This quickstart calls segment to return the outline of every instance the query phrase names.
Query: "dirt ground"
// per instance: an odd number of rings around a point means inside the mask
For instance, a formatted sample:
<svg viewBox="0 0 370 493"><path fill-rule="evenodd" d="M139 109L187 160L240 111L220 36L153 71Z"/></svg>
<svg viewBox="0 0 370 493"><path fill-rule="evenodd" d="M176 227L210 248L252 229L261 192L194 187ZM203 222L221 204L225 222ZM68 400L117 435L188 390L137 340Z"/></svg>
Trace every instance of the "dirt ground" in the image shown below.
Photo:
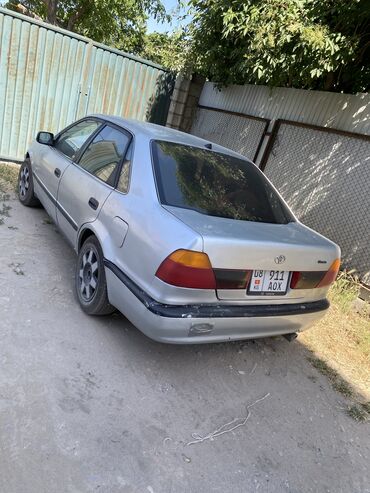
<svg viewBox="0 0 370 493"><path fill-rule="evenodd" d="M370 493L370 437L368 425L355 422L343 412L348 403L307 360L307 353L299 339L291 343L282 338L199 346L171 346L153 342L140 333L121 315L92 319L80 310L73 293L74 253L41 209L27 209L11 198L6 203L11 207L0 228L0 491L5 493L166 492L302 492ZM240 419L219 430L226 431L239 424L237 428L212 439L212 433L236 418Z"/></svg>

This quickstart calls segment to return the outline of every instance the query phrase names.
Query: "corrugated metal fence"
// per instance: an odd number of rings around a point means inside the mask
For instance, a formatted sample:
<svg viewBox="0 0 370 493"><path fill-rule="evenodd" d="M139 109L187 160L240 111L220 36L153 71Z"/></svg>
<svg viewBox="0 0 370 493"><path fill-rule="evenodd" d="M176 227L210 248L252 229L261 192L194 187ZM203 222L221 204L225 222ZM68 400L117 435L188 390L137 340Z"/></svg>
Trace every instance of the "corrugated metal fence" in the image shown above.
<svg viewBox="0 0 370 493"><path fill-rule="evenodd" d="M366 284L370 283L370 94L351 95L281 88L271 89L261 86L233 86L219 91L207 82L200 98L200 103L192 129L192 133L231 148L256 161L279 190L302 222L315 229L339 244L342 250L344 266L356 270Z"/></svg>
<svg viewBox="0 0 370 493"><path fill-rule="evenodd" d="M165 124L174 78L160 66L97 43L83 37L10 11L0 7L0 158L22 159L28 143L33 139L37 131L41 129L55 132L73 121L90 113L106 113L143 120L148 119L157 123Z"/></svg>
<svg viewBox="0 0 370 493"><path fill-rule="evenodd" d="M193 123L191 133L207 140L221 144L245 156L254 161L257 159L264 137L267 131L270 120L258 117L247 116L239 113L210 108L199 105L196 118Z"/></svg>
<svg viewBox="0 0 370 493"><path fill-rule="evenodd" d="M289 120L369 135L370 131L370 94L355 95L285 88L271 88L264 86L247 85L243 86L231 86L219 91L212 83L206 82L199 101L200 105L248 114L253 116L275 120L279 118Z"/></svg>

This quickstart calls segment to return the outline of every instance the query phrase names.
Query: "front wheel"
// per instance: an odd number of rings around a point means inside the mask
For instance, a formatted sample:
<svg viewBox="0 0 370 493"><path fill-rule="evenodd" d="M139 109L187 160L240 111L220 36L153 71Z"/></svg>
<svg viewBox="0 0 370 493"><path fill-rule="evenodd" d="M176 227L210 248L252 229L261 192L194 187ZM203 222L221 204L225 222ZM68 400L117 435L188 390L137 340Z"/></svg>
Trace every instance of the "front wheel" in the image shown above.
<svg viewBox="0 0 370 493"><path fill-rule="evenodd" d="M22 165L21 165L18 177L18 194L20 202L24 205L30 207L37 207L41 205L34 193L33 179L30 159L26 158Z"/></svg>
<svg viewBox="0 0 370 493"><path fill-rule="evenodd" d="M104 315L112 313L116 310L109 302L107 292L107 287L103 259L103 253L100 244L95 236L90 236L83 244L78 255L76 267L75 286L77 297L81 307L88 315Z"/></svg>

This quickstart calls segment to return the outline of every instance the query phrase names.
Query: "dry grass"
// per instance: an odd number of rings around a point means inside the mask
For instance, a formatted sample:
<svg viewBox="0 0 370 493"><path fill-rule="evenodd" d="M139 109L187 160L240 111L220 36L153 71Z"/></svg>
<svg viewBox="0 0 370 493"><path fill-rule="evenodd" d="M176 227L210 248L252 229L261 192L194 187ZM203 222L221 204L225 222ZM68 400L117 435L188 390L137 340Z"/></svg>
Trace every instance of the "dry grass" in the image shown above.
<svg viewBox="0 0 370 493"><path fill-rule="evenodd" d="M355 403L348 407L347 412L347 414L355 420L361 422L366 422L370 420L370 402L366 402L368 403Z"/></svg>
<svg viewBox="0 0 370 493"><path fill-rule="evenodd" d="M8 163L0 162L0 226L3 226L5 223L5 218L10 217L11 206L7 204L7 201L14 197L14 193L17 189L17 185L19 169L19 165Z"/></svg>
<svg viewBox="0 0 370 493"><path fill-rule="evenodd" d="M19 165L12 163L0 162L0 194L7 194L16 191L19 169Z"/></svg>
<svg viewBox="0 0 370 493"><path fill-rule="evenodd" d="M369 405L365 401L370 399L370 320L369 311L356 312L353 307L353 303L359 293L359 285L355 278L344 272L339 275L337 280L331 289L329 295L331 307L328 314L312 328L300 335L300 340L314 353L314 357L309 358L316 368L328 377L334 388L348 397L354 397L357 401L347 412L353 417L366 414Z"/></svg>
<svg viewBox="0 0 370 493"><path fill-rule="evenodd" d="M347 397L353 397L353 390L349 384L342 378L338 372L329 366L326 362L319 358L315 357L309 357L308 359L317 370L328 378L334 389Z"/></svg>

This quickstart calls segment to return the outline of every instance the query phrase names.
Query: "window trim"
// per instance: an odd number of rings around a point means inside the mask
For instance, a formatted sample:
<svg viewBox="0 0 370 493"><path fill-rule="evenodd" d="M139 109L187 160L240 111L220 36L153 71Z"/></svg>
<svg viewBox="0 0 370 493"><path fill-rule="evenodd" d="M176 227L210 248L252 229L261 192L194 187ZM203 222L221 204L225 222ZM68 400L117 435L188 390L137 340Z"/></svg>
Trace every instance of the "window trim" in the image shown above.
<svg viewBox="0 0 370 493"><path fill-rule="evenodd" d="M86 141L77 153L75 160L73 160L54 147L51 147L62 156L70 161L70 163L100 182L104 184L108 187L115 190L119 193L125 195L129 192L131 183L132 166L135 148L135 135L128 129L103 118L96 116L86 116L72 123L56 134L55 139L58 139L61 134L76 125L82 122L91 120L100 123L100 124L97 128ZM113 186L108 184L79 165L79 162L83 154L88 146L95 137L105 126L109 126L125 134L129 137L128 143L121 159L117 167L117 171ZM124 159L131 143L133 144L132 156L130 168L128 188L126 193L117 189L120 174L121 174Z"/></svg>
<svg viewBox="0 0 370 493"><path fill-rule="evenodd" d="M155 185L158 202L163 208L167 204L163 204L161 201L158 179L157 178L155 162L154 151L154 144L158 142L167 142L202 149L212 153L218 153L220 154L231 155L214 149L209 149L203 146L197 145L193 145L173 140L160 139L156 138L152 138L149 142L150 153L152 173ZM244 158L248 162L252 162L248 158ZM239 158L243 159L243 157Z"/></svg>
<svg viewBox="0 0 370 493"><path fill-rule="evenodd" d="M128 148L130 144L133 139L133 134L126 129L107 120L97 117L84 117L78 121L61 131L58 135L63 132L69 129L69 128L82 122L91 120L100 123L100 124L97 128L90 136L85 142L78 152L74 161L67 156L56 149L56 151L60 152L63 156L70 160L72 164L76 166L83 171L100 182L112 189L116 189L118 183L118 179L122 168L122 164ZM124 134L128 137L128 143L127 143L123 154L117 166L116 170L116 174L113 185L111 185L98 177L94 175L84 168L79 164L82 157L86 150L90 144L98 134L107 126L108 126Z"/></svg>
<svg viewBox="0 0 370 493"><path fill-rule="evenodd" d="M128 135L129 136L129 140L122 158L117 168L117 172L114 185L112 188L116 190L119 194L120 193L126 196L129 191L131 183L132 161L133 163L135 144L135 137L133 133L125 127L120 126L112 122L105 120L106 124ZM131 143L132 143L133 147L132 156L130 167L129 180L127 192L123 192L117 189L120 174L121 174L123 163Z"/></svg>
<svg viewBox="0 0 370 493"><path fill-rule="evenodd" d="M213 153L234 157L246 162L256 167L256 168L268 182L277 195L283 206L284 214L288 213L287 222L285 223L268 223L260 222L263 224L287 224L297 222L297 220L293 212L277 190L266 176L253 161L243 156L237 156L215 149L209 149L205 147L172 140L154 138L149 141L152 173L154 180L158 202L161 207L166 208L166 206L182 208L183 207L173 206L169 204L164 204L161 200L159 185L156 170L156 166L154 152L154 145L158 142L166 142L174 144L197 148ZM242 221L248 221L247 219Z"/></svg>
<svg viewBox="0 0 370 493"><path fill-rule="evenodd" d="M114 189L119 193L123 195L127 195L129 192L131 184L132 165L134 156L135 145L135 141L134 137L132 137L127 147L121 163L120 164L120 168L116 178L117 178ZM130 161L130 167L128 179L128 185L126 193L118 189L118 185L120 176L123 168L123 164L126 156L131 144L132 144L132 157Z"/></svg>
<svg viewBox="0 0 370 493"><path fill-rule="evenodd" d="M129 146L133 138L132 134L123 128L108 121L104 120L104 122L90 137L81 148L76 158L74 164L87 173L91 176L97 179L101 182L113 189L117 188L118 181L121 171L124 159L126 155ZM125 148L121 158L116 167L114 180L113 185L111 185L92 173L87 170L80 165L80 161L85 152L89 146L98 134L103 131L107 127L113 128L113 129L118 131L128 137L128 141Z"/></svg>
<svg viewBox="0 0 370 493"><path fill-rule="evenodd" d="M152 138L149 142L150 155L151 161L151 166L158 202L162 207L166 206L161 201L155 166L155 160L153 150L155 142L166 142L202 149L207 151L213 153L223 154L227 156L231 156L233 155L226 152L222 152L221 150L217 149L210 149L200 145L186 143L173 140L160 139L156 138ZM243 156L236 156L243 160L244 160L255 165L251 160Z"/></svg>
<svg viewBox="0 0 370 493"><path fill-rule="evenodd" d="M81 119L74 122L57 133L54 139L56 142L62 134L75 126L85 121L95 121L100 124L97 128L91 135L94 135L102 128L102 122L101 120L94 117L85 117ZM71 163L75 163L77 159L79 159L81 152L85 145L87 141L89 141L91 136L90 136L80 149L78 151L74 160L65 154L57 148L56 148L55 144L51 147L62 156L69 160Z"/></svg>

